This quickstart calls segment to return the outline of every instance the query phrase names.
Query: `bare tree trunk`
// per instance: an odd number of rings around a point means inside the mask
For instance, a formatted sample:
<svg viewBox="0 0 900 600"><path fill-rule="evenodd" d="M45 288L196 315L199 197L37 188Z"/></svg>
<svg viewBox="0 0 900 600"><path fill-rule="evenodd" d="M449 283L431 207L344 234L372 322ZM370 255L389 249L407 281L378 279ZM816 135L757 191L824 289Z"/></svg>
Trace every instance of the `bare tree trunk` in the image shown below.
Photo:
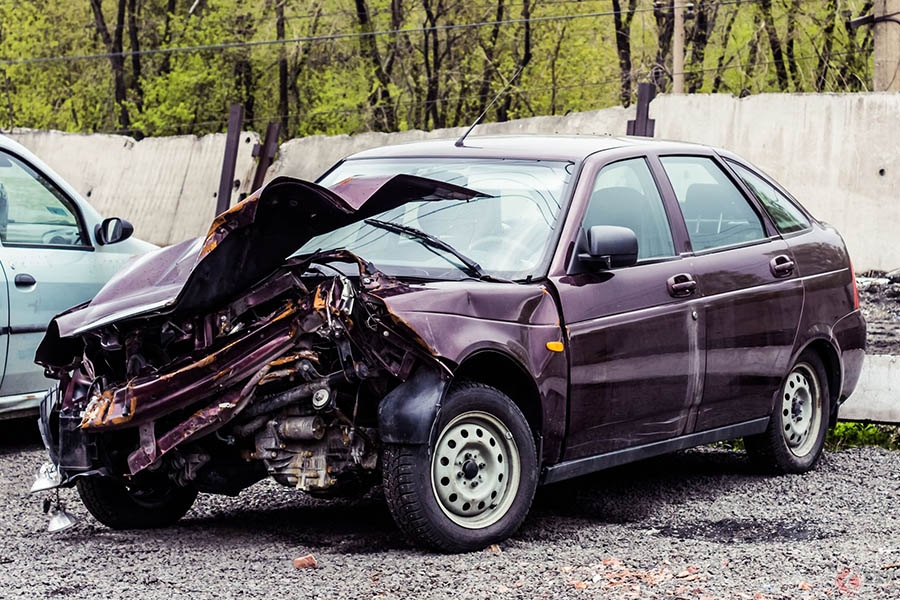
<svg viewBox="0 0 900 600"><path fill-rule="evenodd" d="M136 0L128 0L128 31L130 47L133 54L131 55L132 71L132 83L131 87L133 91L135 104L138 111L142 110L143 97L142 86L142 74L140 48L138 32Z"/></svg>
<svg viewBox="0 0 900 600"><path fill-rule="evenodd" d="M667 61L671 51L672 39L674 31L673 0L664 0L658 3L654 3L654 16L656 21L658 33L658 44L655 65L651 72L651 79L659 92L664 92L667 86L667 81L670 77L666 68Z"/></svg>
<svg viewBox="0 0 900 600"><path fill-rule="evenodd" d="M794 91L801 91L802 85L801 78L797 64L795 52L796 30L797 15L799 14L801 0L791 0L787 15L787 26L785 52L787 58L788 70L793 81L793 85Z"/></svg>
<svg viewBox="0 0 900 600"><path fill-rule="evenodd" d="M289 95L293 100L294 106L298 113L301 111L302 101L298 82L301 74L306 67L309 60L310 54L309 50L310 46L299 46L296 53L295 61L292 65L288 63L288 81L287 86ZM311 22L309 31L309 35L313 36L317 33L321 15L321 5L316 3ZM292 131L295 133L300 128L297 124ZM290 137L286 130L285 137Z"/></svg>
<svg viewBox="0 0 900 600"><path fill-rule="evenodd" d="M515 74L524 70L533 58L532 47L531 12L534 0L523 0L523 5L521 15L524 25L524 34L522 55L517 57ZM497 111L497 121L501 122L509 120L509 117L514 97L512 93L507 92L503 102Z"/></svg>
<svg viewBox="0 0 900 600"><path fill-rule="evenodd" d="M425 112L425 123L430 118L432 128L438 128L443 127L440 118L438 107L440 83L439 77L440 61L438 30L434 28L437 24L437 15L433 6L431 0L423 0L426 17L426 28L423 38L423 52L426 81ZM440 10L441 4L440 0L436 9Z"/></svg>
<svg viewBox="0 0 900 600"><path fill-rule="evenodd" d="M819 54L816 83L816 92L823 92L827 83L827 77L831 59L834 39L834 32L838 9L836 0L829 0L827 7L828 13L828 20L823 30L822 34L824 39L822 51Z"/></svg>
<svg viewBox="0 0 900 600"><path fill-rule="evenodd" d="M696 5L696 17L689 38L691 49L690 63L695 69L686 74L688 93L696 93L702 89L704 80L704 72L703 68L706 49L715 24L719 6L718 2L701 1Z"/></svg>
<svg viewBox="0 0 900 600"><path fill-rule="evenodd" d="M739 7L735 7L727 20L722 40L722 45L723 51L718 60L715 76L711 92L718 93L721 88L723 81L723 76L726 65L726 52L732 29L739 12Z"/></svg>
<svg viewBox="0 0 900 600"><path fill-rule="evenodd" d="M125 20L126 0L118 0L117 14L114 32L110 35L102 10L102 0L89 0L93 11L95 27L103 42L108 54L114 79L114 98L119 111L118 121L120 129L127 130L130 126L130 120L126 103L126 92L123 51L123 33Z"/></svg>
<svg viewBox="0 0 900 600"><path fill-rule="evenodd" d="M495 23L492 28L488 44L483 46L485 58L481 84L479 91L475 113L476 116L481 114L489 101L490 86L492 73L496 73L496 68L494 64L494 52L500 32L500 21L504 20L504 0L498 0L495 17Z"/></svg>
<svg viewBox="0 0 900 600"><path fill-rule="evenodd" d="M279 48L278 69L279 74L278 87L279 96L278 111L280 117L282 134L285 138L289 137L289 129L290 125L289 112L288 89L288 63L286 54L287 50L282 43ZM285 40L285 26L284 5L287 0L275 0L276 28L276 39L281 40Z"/></svg>
<svg viewBox="0 0 900 600"><path fill-rule="evenodd" d="M763 18L771 50L779 87L782 92L787 92L789 85L787 73L784 62L784 58L780 41L775 27L771 0L760 0L760 8L763 14Z"/></svg>
<svg viewBox="0 0 900 600"><path fill-rule="evenodd" d="M629 0L628 9L623 13L621 6L621 0L612 0L616 46L620 72L621 82L620 99L624 107L630 106L632 91L632 62L630 38L630 29L636 6L636 0Z"/></svg>
<svg viewBox="0 0 900 600"><path fill-rule="evenodd" d="M368 99L369 105L373 108L374 130L387 132L396 130L396 121L393 103L390 93L390 79L383 66L378 48L376 39L374 35L364 35L359 38L361 54L369 61L374 69L377 84L370 94ZM374 30L366 0L355 0L355 4L358 23L362 32L371 34Z"/></svg>
<svg viewBox="0 0 900 600"><path fill-rule="evenodd" d="M239 49L240 55L236 60L234 66L235 84L245 111L245 123L252 124L255 118L255 107L256 77L254 71L251 52L248 48ZM255 18L249 13L236 15L235 30L235 37L240 40L251 40L255 32Z"/></svg>
<svg viewBox="0 0 900 600"><path fill-rule="evenodd" d="M553 50L551 57L550 67L551 71L551 90L550 113L551 115L555 115L557 110L557 84L558 84L556 67L563 42L565 38L567 26L563 25Z"/></svg>
<svg viewBox="0 0 900 600"><path fill-rule="evenodd" d="M848 39L847 48L839 70L839 75L845 91L868 91L869 77L860 77L867 72L868 64L868 57L871 53L872 37L872 27L862 28L864 30L862 40L857 40L861 29L851 30L850 21L854 16L848 10L844 15L843 25ZM872 0L867 0L856 17L868 14L872 11L874 4Z"/></svg>
<svg viewBox="0 0 900 600"><path fill-rule="evenodd" d="M171 40L171 22L174 15L177 0L167 0L167 4L164 24L163 45L167 46ZM168 74L171 70L171 54L164 54L159 71L162 74Z"/></svg>
<svg viewBox="0 0 900 600"><path fill-rule="evenodd" d="M755 13L753 24L754 37L750 44L750 51L746 67L742 72L744 84L740 92L740 97L745 97L753 93L749 86L756 68L759 55L760 46L761 20L760 13Z"/></svg>

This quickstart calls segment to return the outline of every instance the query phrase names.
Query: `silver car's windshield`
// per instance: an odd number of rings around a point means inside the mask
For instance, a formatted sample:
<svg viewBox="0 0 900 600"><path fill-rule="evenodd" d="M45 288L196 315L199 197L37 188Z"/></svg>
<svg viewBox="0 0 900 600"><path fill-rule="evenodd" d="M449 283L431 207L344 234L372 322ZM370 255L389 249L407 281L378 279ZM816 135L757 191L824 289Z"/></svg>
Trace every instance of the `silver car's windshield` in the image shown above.
<svg viewBox="0 0 900 600"><path fill-rule="evenodd" d="M467 201L451 200L414 201L397 208L375 215L375 219L417 229L438 238L477 263L485 274L504 279L522 279L536 275L548 251L548 244L558 219L563 195L570 177L571 163L546 161L428 158L406 159L368 159L345 161L318 183L327 187L350 177L408 174L426 177L468 187L488 195ZM430 247L413 237L359 222L313 238L299 250L298 255L322 249L346 248L371 262L388 274L434 278L461 278L466 276L465 267L454 254Z"/></svg>

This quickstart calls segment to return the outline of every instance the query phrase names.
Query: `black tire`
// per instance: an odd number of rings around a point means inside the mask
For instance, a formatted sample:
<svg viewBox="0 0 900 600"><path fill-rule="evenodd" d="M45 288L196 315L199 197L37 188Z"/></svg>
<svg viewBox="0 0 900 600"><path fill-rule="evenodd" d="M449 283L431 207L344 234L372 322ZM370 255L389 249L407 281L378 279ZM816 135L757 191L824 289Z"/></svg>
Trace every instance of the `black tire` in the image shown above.
<svg viewBox="0 0 900 600"><path fill-rule="evenodd" d="M414 544L446 552L476 551L511 536L523 522L530 508L537 484L538 472L534 437L522 412L508 397L494 387L465 381L451 389L443 404L431 444L417 446L387 445L382 453L384 492L392 516L406 537Z"/></svg>
<svg viewBox="0 0 900 600"><path fill-rule="evenodd" d="M130 488L119 481L108 477L92 476L77 479L77 488L83 503L90 513L99 521L110 528L119 530L157 528L165 527L173 524L183 517L192 506L197 496L196 488L178 486L171 482L165 482L153 488Z"/></svg>
<svg viewBox="0 0 900 600"><path fill-rule="evenodd" d="M800 356L783 382L776 399L767 430L762 434L745 438L745 447L752 460L765 470L777 473L804 473L814 468L822 453L830 416L830 399L827 375L821 360L814 352L807 350Z"/></svg>

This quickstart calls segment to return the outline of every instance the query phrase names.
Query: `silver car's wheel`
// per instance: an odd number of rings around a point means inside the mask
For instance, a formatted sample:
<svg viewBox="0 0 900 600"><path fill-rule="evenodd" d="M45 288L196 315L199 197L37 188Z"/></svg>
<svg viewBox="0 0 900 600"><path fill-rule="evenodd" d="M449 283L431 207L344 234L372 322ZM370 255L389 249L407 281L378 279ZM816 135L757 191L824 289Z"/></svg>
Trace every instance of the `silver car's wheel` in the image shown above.
<svg viewBox="0 0 900 600"><path fill-rule="evenodd" d="M802 353L783 381L776 398L767 430L763 433L745 438L745 446L751 458L766 470L784 473L800 473L813 469L822 452L829 420L830 399L827 375L822 361L815 352L808 350Z"/></svg>
<svg viewBox="0 0 900 600"><path fill-rule="evenodd" d="M788 376L781 390L782 406L782 433L788 449L798 457L806 456L813 449L823 412L821 387L816 373L812 366L806 363L798 363Z"/></svg>
<svg viewBox="0 0 900 600"><path fill-rule="evenodd" d="M507 513L518 489L520 468L519 452L512 433L496 416L480 411L470 411L457 416L445 426L439 435L432 460L432 487L441 509L453 522L463 527L477 529L492 525Z"/></svg>

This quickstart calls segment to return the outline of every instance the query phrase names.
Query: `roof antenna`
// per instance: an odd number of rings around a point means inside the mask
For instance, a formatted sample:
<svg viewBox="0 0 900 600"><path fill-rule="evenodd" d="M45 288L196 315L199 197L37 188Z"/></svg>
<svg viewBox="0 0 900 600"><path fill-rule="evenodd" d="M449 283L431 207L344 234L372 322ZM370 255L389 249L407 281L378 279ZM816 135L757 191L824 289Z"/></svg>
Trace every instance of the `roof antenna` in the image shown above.
<svg viewBox="0 0 900 600"><path fill-rule="evenodd" d="M489 110L495 103L511 86L521 73L524 68L523 64L506 84L495 96L484 110L473 123L455 143L455 147L464 147L464 142L466 138L481 121Z"/></svg>

